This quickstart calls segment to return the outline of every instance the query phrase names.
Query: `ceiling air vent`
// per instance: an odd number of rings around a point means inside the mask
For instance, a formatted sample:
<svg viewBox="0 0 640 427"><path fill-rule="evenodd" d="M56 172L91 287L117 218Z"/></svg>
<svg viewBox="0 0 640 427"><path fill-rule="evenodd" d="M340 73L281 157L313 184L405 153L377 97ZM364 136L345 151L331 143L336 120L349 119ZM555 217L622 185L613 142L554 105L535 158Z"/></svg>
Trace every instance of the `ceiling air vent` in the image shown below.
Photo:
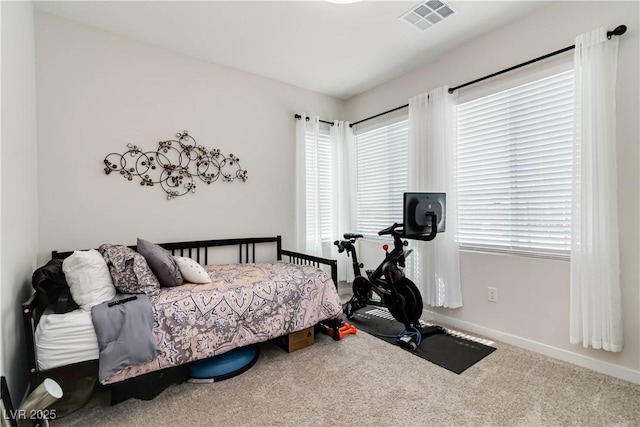
<svg viewBox="0 0 640 427"><path fill-rule="evenodd" d="M412 26L423 31L438 23L448 17L453 15L455 11L451 6L440 0L430 0L419 4L403 15L399 19Z"/></svg>

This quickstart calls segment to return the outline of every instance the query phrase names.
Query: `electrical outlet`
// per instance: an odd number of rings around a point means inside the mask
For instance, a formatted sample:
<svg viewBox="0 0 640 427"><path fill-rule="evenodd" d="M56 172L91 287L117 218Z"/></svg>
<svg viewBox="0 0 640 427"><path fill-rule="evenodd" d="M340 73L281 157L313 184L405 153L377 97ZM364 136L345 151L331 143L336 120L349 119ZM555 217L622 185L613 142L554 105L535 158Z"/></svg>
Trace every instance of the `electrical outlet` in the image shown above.
<svg viewBox="0 0 640 427"><path fill-rule="evenodd" d="M498 292L497 288L493 287L488 287L488 301L493 302L498 302Z"/></svg>

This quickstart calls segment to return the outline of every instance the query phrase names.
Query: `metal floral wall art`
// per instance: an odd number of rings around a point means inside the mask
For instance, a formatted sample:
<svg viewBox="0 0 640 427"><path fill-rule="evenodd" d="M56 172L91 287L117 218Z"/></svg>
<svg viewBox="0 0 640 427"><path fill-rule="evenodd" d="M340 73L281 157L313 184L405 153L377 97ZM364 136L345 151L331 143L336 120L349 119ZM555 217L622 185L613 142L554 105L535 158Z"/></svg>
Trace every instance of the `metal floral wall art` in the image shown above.
<svg viewBox="0 0 640 427"><path fill-rule="evenodd" d="M242 169L239 163L240 159L232 154L226 156L222 154L219 149L209 149L197 144L195 139L186 131L176 134L177 140L159 141L156 151L145 151L137 145L127 144L128 150L123 153L109 153L104 160L104 170L107 175L117 172L129 181L138 180L141 186L153 186L158 184L166 194L168 200L190 193L195 193L196 187L195 176L205 183L210 184L220 179L224 182L231 182L238 180L245 182L248 178L246 170Z"/></svg>

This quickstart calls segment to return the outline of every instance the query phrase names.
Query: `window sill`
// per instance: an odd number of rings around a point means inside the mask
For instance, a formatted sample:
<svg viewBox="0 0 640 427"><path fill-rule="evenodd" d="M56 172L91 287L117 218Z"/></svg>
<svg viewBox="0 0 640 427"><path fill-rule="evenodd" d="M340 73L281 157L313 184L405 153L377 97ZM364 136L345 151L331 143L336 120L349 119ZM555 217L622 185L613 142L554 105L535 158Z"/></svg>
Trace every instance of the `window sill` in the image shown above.
<svg viewBox="0 0 640 427"><path fill-rule="evenodd" d="M570 261L570 253L557 253L557 254L528 252L524 251L516 251L507 249L487 248L483 248L460 246L460 251L464 252L486 254L494 255L515 256L532 258L565 261Z"/></svg>

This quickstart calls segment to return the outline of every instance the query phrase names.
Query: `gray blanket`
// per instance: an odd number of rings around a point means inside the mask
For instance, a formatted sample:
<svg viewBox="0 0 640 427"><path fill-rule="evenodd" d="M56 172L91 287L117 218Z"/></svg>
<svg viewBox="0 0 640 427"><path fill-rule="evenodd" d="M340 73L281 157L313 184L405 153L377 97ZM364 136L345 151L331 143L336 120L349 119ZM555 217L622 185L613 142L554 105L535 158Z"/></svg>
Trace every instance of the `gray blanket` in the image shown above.
<svg viewBox="0 0 640 427"><path fill-rule="evenodd" d="M148 362L156 358L160 353L155 343L153 332L153 314L151 304L147 296L143 294L132 295L124 294L118 294L112 300L92 307L91 313L99 348L99 378L101 382L105 381L121 369L127 366ZM117 302L131 297L129 301L118 303Z"/></svg>

